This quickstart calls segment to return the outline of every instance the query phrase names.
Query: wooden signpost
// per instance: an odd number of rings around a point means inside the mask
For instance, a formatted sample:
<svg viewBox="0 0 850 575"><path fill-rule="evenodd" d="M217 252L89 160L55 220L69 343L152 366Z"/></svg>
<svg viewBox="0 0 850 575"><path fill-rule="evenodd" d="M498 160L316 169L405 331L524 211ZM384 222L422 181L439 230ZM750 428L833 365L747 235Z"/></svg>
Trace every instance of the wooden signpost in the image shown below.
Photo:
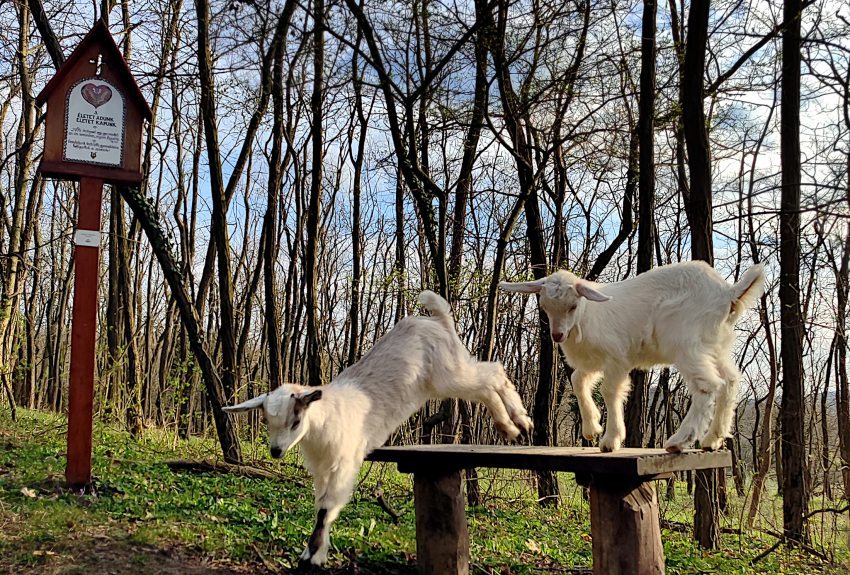
<svg viewBox="0 0 850 575"><path fill-rule="evenodd" d="M141 160L143 123L151 118L151 112L105 23L100 19L36 98L38 105L47 104L44 151L39 169L43 176L79 181L80 185L74 257L75 271L69 390L66 481L73 488L84 488L91 483L91 458L96 334L102 194L104 183L137 185L142 181Z"/></svg>

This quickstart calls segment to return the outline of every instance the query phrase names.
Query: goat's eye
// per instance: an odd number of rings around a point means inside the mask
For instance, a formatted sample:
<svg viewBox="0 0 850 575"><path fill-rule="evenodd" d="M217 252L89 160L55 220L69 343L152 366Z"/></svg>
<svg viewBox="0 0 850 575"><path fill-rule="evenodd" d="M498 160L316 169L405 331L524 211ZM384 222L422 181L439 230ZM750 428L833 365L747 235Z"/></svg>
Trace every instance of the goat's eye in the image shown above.
<svg viewBox="0 0 850 575"><path fill-rule="evenodd" d="M291 430L294 430L300 423L300 419L296 419L292 424L291 426Z"/></svg>
<svg viewBox="0 0 850 575"><path fill-rule="evenodd" d="M574 304L569 308L569 312L572 312L576 310L577 308L577 304Z"/></svg>

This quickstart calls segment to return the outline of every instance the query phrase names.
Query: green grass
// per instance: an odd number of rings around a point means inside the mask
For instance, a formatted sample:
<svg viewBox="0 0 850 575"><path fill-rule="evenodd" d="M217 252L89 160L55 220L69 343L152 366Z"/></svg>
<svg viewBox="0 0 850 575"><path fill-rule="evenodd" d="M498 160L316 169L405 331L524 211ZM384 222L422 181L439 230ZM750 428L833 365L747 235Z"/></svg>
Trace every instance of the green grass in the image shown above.
<svg viewBox="0 0 850 575"><path fill-rule="evenodd" d="M266 460L264 446L245 444L245 451L265 467L285 475L281 480L253 479L226 474L173 473L163 462L172 458L213 460L219 457L214 440L177 441L171 434L150 429L136 442L125 433L100 423L95 429L93 465L97 495L77 495L63 488L65 419L56 416L19 409L19 421L12 423L5 411L0 416L0 573L157 573L258 572L270 567L285 573L294 564L312 528L313 512L311 482L292 454L279 463ZM580 489L567 474L561 477L563 500L559 509L536 506L533 486L527 475L508 471L483 473L482 483L486 506L468 510L473 573L540 573L587 569L591 562L589 511ZM355 496L334 526L330 572L415 573L415 530L410 477L398 474L393 465L366 464ZM663 530L668 574L847 573L845 520L829 538L823 537L814 546L834 556L828 563L807 552L780 548L752 566L749 561L771 546L776 539L757 531L743 535L724 534L721 550L706 553L695 546L688 532ZM669 521L690 523L693 515L691 500L680 483L674 501L662 501L662 515ZM398 526L375 505L372 493L380 480L386 498L402 515ZM743 502L732 497L725 526L737 526ZM764 504L774 514L775 501Z"/></svg>

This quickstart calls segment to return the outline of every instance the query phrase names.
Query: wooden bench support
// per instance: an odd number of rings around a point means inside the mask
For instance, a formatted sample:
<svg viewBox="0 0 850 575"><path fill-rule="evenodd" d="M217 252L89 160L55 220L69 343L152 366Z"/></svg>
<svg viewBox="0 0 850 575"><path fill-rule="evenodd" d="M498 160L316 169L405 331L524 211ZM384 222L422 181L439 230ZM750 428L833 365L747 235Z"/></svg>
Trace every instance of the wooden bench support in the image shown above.
<svg viewBox="0 0 850 575"><path fill-rule="evenodd" d="M423 575L469 575L469 539L461 474L461 470L426 472L417 470L414 474L414 499L416 522L417 556L418 574Z"/></svg>
<svg viewBox="0 0 850 575"><path fill-rule="evenodd" d="M593 573L597 575L663 575L665 571L663 547L661 539L658 502L654 485L650 482L626 484L599 480L590 482L590 507L593 563Z"/></svg>
<svg viewBox="0 0 850 575"><path fill-rule="evenodd" d="M463 469L480 467L575 473L579 484L589 487L590 495L593 573L597 575L663 575L665 571L658 502L653 481L669 477L676 471L724 468L731 465L730 452L705 452L693 450L672 454L660 449L627 448L611 453L601 453L594 448L462 445L421 445L417 446L380 448L370 454L369 460L396 462L401 473L413 473L415 504L418 572L422 575L469 575L469 539L461 475Z"/></svg>

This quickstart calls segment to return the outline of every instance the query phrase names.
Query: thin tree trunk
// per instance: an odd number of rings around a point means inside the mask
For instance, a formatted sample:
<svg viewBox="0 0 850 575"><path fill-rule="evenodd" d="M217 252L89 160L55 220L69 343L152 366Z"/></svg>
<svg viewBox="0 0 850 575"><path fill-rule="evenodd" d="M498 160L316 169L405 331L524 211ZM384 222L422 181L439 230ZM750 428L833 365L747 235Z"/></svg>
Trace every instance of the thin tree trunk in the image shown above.
<svg viewBox="0 0 850 575"><path fill-rule="evenodd" d="M29 62L29 27L30 13L27 4L18 4L19 41L16 54L18 77L21 87L22 111L16 136L16 148L14 174L14 197L8 243L8 257L5 257L0 273L0 282L2 286L0 293L0 377L9 406L12 419L16 420L16 405L9 377L15 370L13 343L17 333L15 317L18 305L22 273L21 269L22 251L26 242L23 233L27 193L30 189L26 182L31 174L31 155L36 126L35 121L35 103L32 95Z"/></svg>
<svg viewBox="0 0 850 575"><path fill-rule="evenodd" d="M656 16L657 8L655 0L644 0L643 7L641 53L640 98L637 130L639 142L639 202L637 266L637 274L649 271L652 266L655 231L654 219L655 187L654 160L654 141L656 37ZM630 447L643 447L645 432L649 374L643 370L631 370L632 391L625 407L626 445Z"/></svg>
<svg viewBox="0 0 850 575"><path fill-rule="evenodd" d="M836 346L835 360L836 366L836 405L838 425L838 435L839 451L842 463L842 474L845 499L850 500L850 385L848 381L847 362L847 353L848 345L846 333L847 325L848 292L850 294L850 282L848 278L850 266L850 223L848 223L842 253L840 266L836 272L837 311L835 332ZM850 170L848 172L847 202L850 207ZM848 168L850 168L850 155L848 155Z"/></svg>
<svg viewBox="0 0 850 575"><path fill-rule="evenodd" d="M287 9L292 2L288 2L284 12L279 19L270 49L270 55L273 59L272 85L273 117L273 137L271 157L269 161L269 182L267 194L267 204L263 224L263 239L264 321L269 374L269 391L274 390L283 383L283 375L282 344L279 330L275 266L279 250L278 233L278 223L279 199L283 179L282 152L286 127L283 77L284 51L284 32L291 16L287 16ZM287 148L287 158L292 152L291 148Z"/></svg>
<svg viewBox="0 0 850 575"><path fill-rule="evenodd" d="M316 268L318 264L318 248L320 236L319 221L322 200L323 122L322 98L324 78L324 27L325 9L324 0L313 0L314 27L313 32L313 90L311 98L312 124L311 128L312 158L310 194L307 211L306 236L306 246L304 264L304 288L306 295L307 329L307 352L306 357L309 385L318 386L322 384L322 356L319 338Z"/></svg>
<svg viewBox="0 0 850 575"><path fill-rule="evenodd" d="M351 298L349 313L349 341L346 364L351 365L357 362L360 336L360 315L362 280L362 261L363 257L361 241L361 208L362 174L368 130L368 121L364 111L362 90L363 82L362 73L359 69L359 61L358 52L355 52L352 58L352 80L354 91L354 101L358 133L357 148L353 158L354 168L352 187L352 228L351 232L352 246L352 275ZM358 24L357 36L355 46L359 46L362 39L362 30Z"/></svg>
<svg viewBox="0 0 850 575"><path fill-rule="evenodd" d="M222 370L221 377L225 402L233 399L236 386L236 346L233 302L234 298L227 217L228 201L222 176L222 168L216 121L216 97L212 66L210 30L211 16L208 0L196 0L198 31L198 44L197 51L201 91L200 105L206 141L212 211L211 224L211 244L214 244L217 258L220 325L219 334L221 345ZM221 407L212 402L214 416L217 420L226 417L215 412Z"/></svg>

